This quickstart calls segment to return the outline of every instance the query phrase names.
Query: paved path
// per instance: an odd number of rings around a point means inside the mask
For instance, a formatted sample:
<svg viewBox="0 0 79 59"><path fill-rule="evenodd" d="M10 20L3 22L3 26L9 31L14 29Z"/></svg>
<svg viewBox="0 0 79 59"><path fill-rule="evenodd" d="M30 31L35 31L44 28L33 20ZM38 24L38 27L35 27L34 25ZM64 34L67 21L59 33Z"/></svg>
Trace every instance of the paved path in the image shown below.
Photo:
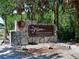
<svg viewBox="0 0 79 59"><path fill-rule="evenodd" d="M18 51L20 50L16 51L15 48L9 45L1 45L0 48L0 59L79 59L79 47L74 45L71 45L71 49L66 50L68 49L64 50L66 49L54 50L54 52L45 53L39 54L30 54L26 52L26 53L23 51ZM47 44L43 45L45 44L41 45L43 44L39 44L38 46L31 45L29 46L28 44L27 48L32 48L37 47L35 48L40 48L42 46L46 46L44 47L48 46L49 48L49 45ZM66 44L57 44L60 45L58 46L64 45ZM66 45L66 46L67 46L68 45ZM40 46L40 47L39 47L39 46Z"/></svg>

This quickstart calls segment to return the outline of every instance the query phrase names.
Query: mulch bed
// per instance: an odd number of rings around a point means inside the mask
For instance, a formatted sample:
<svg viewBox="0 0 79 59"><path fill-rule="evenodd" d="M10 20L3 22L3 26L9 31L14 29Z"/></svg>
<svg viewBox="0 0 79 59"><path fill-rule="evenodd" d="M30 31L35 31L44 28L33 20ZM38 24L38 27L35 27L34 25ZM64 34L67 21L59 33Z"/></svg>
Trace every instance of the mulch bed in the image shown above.
<svg viewBox="0 0 79 59"><path fill-rule="evenodd" d="M23 49L23 50L27 52L25 53L36 54L40 54L54 52L52 53L57 52L57 50L61 50L59 48L55 48L49 47L50 48L45 47L43 48L35 49L35 48Z"/></svg>

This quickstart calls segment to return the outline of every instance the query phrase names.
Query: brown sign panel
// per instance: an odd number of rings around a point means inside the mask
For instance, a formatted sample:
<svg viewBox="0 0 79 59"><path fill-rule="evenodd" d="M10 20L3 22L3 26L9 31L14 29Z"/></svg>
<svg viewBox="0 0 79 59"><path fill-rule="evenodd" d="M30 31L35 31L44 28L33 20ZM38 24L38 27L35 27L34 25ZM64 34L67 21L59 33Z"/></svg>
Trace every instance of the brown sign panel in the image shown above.
<svg viewBox="0 0 79 59"><path fill-rule="evenodd" d="M31 37L44 37L53 36L54 34L54 26L52 25L29 25L28 30L28 35Z"/></svg>
<svg viewBox="0 0 79 59"><path fill-rule="evenodd" d="M17 22L17 25L18 29L22 31L25 27L25 22L22 20L21 20Z"/></svg>

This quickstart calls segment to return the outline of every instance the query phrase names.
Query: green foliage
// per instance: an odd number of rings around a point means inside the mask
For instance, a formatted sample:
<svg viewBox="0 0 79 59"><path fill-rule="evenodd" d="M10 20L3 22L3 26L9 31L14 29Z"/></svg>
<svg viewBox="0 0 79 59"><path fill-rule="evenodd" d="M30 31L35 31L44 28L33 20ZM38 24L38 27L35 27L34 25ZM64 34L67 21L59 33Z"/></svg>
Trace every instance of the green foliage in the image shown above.
<svg viewBox="0 0 79 59"><path fill-rule="evenodd" d="M44 22L47 23L52 23L51 18L51 17L53 13L51 10L47 12L44 14Z"/></svg>
<svg viewBox="0 0 79 59"><path fill-rule="evenodd" d="M10 16L8 16L7 19L8 19L7 22L7 26L8 30L12 30L14 26L14 19Z"/></svg>
<svg viewBox="0 0 79 59"><path fill-rule="evenodd" d="M0 0L0 12L1 10L0 15L5 14L10 14L12 9L17 5L12 1L14 0Z"/></svg>
<svg viewBox="0 0 79 59"><path fill-rule="evenodd" d="M75 13L73 8L66 8L64 13L62 12L62 8L61 7L63 6L60 6L59 11L59 39L62 39L66 41L70 41L71 39L75 39L75 14L73 13Z"/></svg>

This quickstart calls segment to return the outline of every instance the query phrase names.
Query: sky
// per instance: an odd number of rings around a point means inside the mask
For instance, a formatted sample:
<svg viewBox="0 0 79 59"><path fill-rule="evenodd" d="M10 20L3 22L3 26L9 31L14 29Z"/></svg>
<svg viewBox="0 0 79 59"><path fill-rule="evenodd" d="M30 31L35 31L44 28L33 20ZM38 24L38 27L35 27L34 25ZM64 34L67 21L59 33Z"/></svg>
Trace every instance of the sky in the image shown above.
<svg viewBox="0 0 79 59"><path fill-rule="evenodd" d="M0 16L0 23L4 24L4 22L2 18Z"/></svg>

